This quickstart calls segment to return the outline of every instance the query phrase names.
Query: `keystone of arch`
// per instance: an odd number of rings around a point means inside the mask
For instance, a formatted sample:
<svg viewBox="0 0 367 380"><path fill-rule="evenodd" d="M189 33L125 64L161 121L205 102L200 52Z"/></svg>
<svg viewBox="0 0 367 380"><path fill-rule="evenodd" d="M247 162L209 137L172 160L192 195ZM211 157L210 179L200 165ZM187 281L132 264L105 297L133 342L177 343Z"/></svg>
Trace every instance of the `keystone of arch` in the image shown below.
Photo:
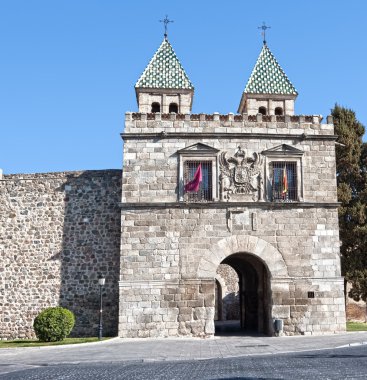
<svg viewBox="0 0 367 380"><path fill-rule="evenodd" d="M286 264L282 255L274 246L264 240L254 236L231 236L220 240L207 251L200 260L198 268L198 278L214 278L216 275L216 271L220 263L229 256L236 253L246 253L251 254L259 258L267 267L270 273L271 277L288 277L288 273Z"/></svg>

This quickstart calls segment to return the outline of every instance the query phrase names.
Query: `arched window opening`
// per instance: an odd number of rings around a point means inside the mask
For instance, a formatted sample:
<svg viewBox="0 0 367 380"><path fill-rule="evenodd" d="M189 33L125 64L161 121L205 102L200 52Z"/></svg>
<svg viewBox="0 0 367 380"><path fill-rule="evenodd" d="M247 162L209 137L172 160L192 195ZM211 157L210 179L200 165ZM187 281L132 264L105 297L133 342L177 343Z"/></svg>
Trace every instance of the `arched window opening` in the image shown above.
<svg viewBox="0 0 367 380"><path fill-rule="evenodd" d="M169 106L169 113L178 113L178 105L175 103L170 103Z"/></svg>
<svg viewBox="0 0 367 380"><path fill-rule="evenodd" d="M261 115L266 115L267 113L266 108L264 107L259 107L258 113L263 114Z"/></svg>
<svg viewBox="0 0 367 380"><path fill-rule="evenodd" d="M159 113L160 111L160 104L157 102L153 102L151 108L151 112L154 113Z"/></svg>
<svg viewBox="0 0 367 380"><path fill-rule="evenodd" d="M275 115L280 116L284 115L283 114L283 110L282 107L276 107L275 110Z"/></svg>

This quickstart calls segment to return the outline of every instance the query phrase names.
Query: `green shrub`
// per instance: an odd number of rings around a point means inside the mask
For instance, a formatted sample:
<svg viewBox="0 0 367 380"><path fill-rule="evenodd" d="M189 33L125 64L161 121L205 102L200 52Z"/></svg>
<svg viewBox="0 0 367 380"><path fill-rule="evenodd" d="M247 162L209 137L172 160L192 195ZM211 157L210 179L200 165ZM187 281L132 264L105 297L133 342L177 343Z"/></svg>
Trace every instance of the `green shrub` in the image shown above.
<svg viewBox="0 0 367 380"><path fill-rule="evenodd" d="M51 307L44 310L35 318L33 326L37 337L40 341L49 342L60 341L69 335L75 323L75 318L73 313L69 310L65 308L59 307Z"/></svg>

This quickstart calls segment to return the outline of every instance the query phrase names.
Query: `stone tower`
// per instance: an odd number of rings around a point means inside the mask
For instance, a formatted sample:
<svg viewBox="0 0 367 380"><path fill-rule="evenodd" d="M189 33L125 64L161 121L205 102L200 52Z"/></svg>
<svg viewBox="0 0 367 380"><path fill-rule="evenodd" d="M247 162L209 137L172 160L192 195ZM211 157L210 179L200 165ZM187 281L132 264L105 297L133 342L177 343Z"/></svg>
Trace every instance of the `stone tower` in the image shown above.
<svg viewBox="0 0 367 380"><path fill-rule="evenodd" d="M193 87L166 38L135 86L140 112L127 114L125 118L121 224L121 250L119 292L119 337L211 336L215 333L215 320L228 305L223 301L226 286L225 271L238 282L237 306L240 329L275 335L274 320L283 320L286 335L345 331L343 280L340 274L340 263L335 164L335 135L331 117L323 124L319 115L301 116L294 115L294 104L297 92L265 43L244 91L237 114L191 114ZM221 265L232 269L220 272Z"/></svg>
<svg viewBox="0 0 367 380"><path fill-rule="evenodd" d="M194 88L184 70L166 36L162 43L139 79L136 84L135 88L139 111L143 113L153 113L157 112L166 113L191 113Z"/></svg>
<svg viewBox="0 0 367 380"><path fill-rule="evenodd" d="M243 93L238 110L239 113L247 113L252 116L260 113L264 115L294 115L294 102L298 94L296 90L282 69L264 40L263 47Z"/></svg>

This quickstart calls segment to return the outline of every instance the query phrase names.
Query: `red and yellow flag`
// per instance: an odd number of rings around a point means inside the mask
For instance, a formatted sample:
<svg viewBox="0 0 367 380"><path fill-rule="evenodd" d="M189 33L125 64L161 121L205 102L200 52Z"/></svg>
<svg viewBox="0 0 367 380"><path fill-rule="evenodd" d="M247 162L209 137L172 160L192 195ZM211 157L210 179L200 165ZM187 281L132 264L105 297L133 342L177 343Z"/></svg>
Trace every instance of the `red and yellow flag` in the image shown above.
<svg viewBox="0 0 367 380"><path fill-rule="evenodd" d="M288 186L287 173L286 166L284 166L283 173L283 186L282 193L283 195L287 194L288 190Z"/></svg>

